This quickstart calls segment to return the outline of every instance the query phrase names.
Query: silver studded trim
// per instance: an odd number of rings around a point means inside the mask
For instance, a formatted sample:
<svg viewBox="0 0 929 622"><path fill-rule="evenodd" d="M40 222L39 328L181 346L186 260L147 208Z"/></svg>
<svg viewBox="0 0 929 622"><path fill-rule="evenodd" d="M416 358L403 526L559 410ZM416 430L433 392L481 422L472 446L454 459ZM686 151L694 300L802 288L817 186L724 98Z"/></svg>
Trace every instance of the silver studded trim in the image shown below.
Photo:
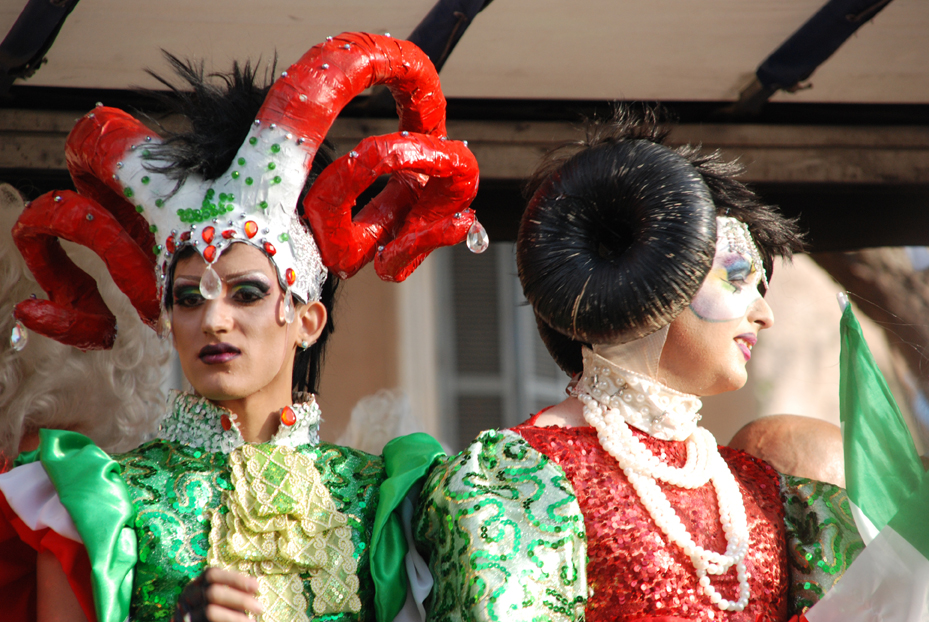
<svg viewBox="0 0 929 622"><path fill-rule="evenodd" d="M684 441L694 432L701 417L698 413L703 404L697 396L681 393L643 375L622 368L585 347L583 351L584 372L574 391L587 393L605 407L617 409L627 424L645 432L658 439Z"/></svg>
<svg viewBox="0 0 929 622"><path fill-rule="evenodd" d="M173 390L169 400L169 409L162 421L158 436L162 439L200 448L207 452L227 454L246 443L236 424L237 418L234 413L202 397ZM315 445L319 443L318 429L321 418L319 407L311 395L309 401L290 405L298 421L292 426L280 425L278 431L268 443L294 448L303 445ZM227 416L232 424L228 431L222 428L222 415Z"/></svg>

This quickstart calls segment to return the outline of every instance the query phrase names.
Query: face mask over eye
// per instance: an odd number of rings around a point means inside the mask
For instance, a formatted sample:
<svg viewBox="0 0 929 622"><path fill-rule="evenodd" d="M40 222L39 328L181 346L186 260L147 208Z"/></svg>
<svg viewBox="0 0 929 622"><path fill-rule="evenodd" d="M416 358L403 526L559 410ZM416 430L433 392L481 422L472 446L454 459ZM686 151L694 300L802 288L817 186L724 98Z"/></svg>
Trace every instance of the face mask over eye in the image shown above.
<svg viewBox="0 0 929 622"><path fill-rule="evenodd" d="M758 285L763 282L767 287L767 280L761 256L745 224L732 217L718 217L716 252L711 270L690 305L691 310L702 320L714 322L730 321L743 318L753 303L761 297Z"/></svg>

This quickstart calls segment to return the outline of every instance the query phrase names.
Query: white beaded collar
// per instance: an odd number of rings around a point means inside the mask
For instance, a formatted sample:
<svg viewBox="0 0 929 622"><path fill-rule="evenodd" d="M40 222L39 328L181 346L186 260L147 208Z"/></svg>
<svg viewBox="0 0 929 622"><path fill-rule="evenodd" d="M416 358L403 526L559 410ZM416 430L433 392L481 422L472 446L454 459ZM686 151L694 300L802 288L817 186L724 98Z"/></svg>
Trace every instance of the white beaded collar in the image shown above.
<svg viewBox="0 0 929 622"><path fill-rule="evenodd" d="M217 405L205 398L187 393L172 390L167 415L162 420L158 437L165 440L178 442L213 453L229 453L246 443L236 424L236 415L227 409ZM311 394L308 401L288 406L295 420L291 426L281 422L278 431L267 443L294 449L302 445L315 445L319 443L320 408Z"/></svg>
<svg viewBox="0 0 929 622"><path fill-rule="evenodd" d="M618 410L626 423L658 439L680 441L686 440L694 432L701 417L698 413L703 404L698 397L676 391L653 379L620 367L585 347L583 351L584 372L576 387L577 391L586 392L604 405Z"/></svg>

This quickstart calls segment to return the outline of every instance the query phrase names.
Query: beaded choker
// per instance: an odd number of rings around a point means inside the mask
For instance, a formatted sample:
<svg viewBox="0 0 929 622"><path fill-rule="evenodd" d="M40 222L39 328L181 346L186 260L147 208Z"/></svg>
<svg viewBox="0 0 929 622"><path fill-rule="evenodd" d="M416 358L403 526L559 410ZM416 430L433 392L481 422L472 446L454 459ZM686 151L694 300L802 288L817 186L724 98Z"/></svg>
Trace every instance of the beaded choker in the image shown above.
<svg viewBox="0 0 929 622"><path fill-rule="evenodd" d="M683 441L692 435L701 417L698 412L703 404L698 397L676 391L651 378L622 368L585 347L583 353L584 372L574 391L585 392L606 406L617 410L626 423L661 440Z"/></svg>
<svg viewBox="0 0 929 622"><path fill-rule="evenodd" d="M584 353L584 374L573 392L584 405L583 414L587 422L596 429L601 447L614 458L635 490L640 501L662 532L691 559L702 590L716 607L724 611L742 611L748 604L750 592L744 559L749 546L749 533L742 495L737 482L719 453L715 439L710 432L696 425L701 402L698 398L677 392L655 381L621 368L586 349ZM720 554L698 545L678 516L656 480L678 487L696 489L711 481L716 489L720 519L727 542L726 552ZM633 434L628 423L658 438L681 440L678 436L686 432L687 461L680 469L664 464ZM735 600L726 600L711 584L709 575L723 574L735 566L740 592ZM652 428L665 436L652 433Z"/></svg>
<svg viewBox="0 0 929 622"><path fill-rule="evenodd" d="M237 416L230 411L202 397L173 390L169 400L169 409L160 426L159 438L201 448L208 452L227 454L246 443L236 424ZM320 408L311 394L305 402L293 404L284 408L281 413L281 425L268 444L293 448L303 445L314 445L319 443L318 431L320 420Z"/></svg>

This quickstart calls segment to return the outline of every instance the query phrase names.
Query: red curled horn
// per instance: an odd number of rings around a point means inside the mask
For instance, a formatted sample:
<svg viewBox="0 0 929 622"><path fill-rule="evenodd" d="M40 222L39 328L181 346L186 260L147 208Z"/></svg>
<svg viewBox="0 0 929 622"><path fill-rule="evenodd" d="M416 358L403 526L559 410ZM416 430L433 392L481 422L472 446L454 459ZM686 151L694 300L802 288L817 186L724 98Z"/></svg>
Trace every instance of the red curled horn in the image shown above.
<svg viewBox="0 0 929 622"><path fill-rule="evenodd" d="M352 276L380 250L375 268L382 280L403 281L433 248L462 242L474 221L473 211L466 209L477 193L478 171L476 161L462 142L446 141L445 102L433 64L419 48L410 42L376 35L349 32L312 48L274 84L256 121L281 125L304 139L304 148L312 157L341 109L355 96L375 84L388 85L397 103L401 133L363 141L357 148L328 167L312 187L303 203L324 263L343 277ZM393 173L387 187L352 220L351 209L358 195L381 174Z"/></svg>
<svg viewBox="0 0 929 622"><path fill-rule="evenodd" d="M14 308L14 316L28 328L66 344L86 350L111 348L116 338L116 320L101 298L95 281L70 260L58 240L63 238L90 248L102 258L119 288L126 293L144 321L154 327L159 311L154 275L154 264L149 253L144 252L113 215L91 199L72 192L47 193L32 202L18 220L13 230L14 241L40 286L49 294L49 300L32 299L21 302Z"/></svg>
<svg viewBox="0 0 929 622"><path fill-rule="evenodd" d="M14 308L14 316L28 328L59 341L85 350L111 348L116 336L116 320L101 298L95 281L69 259L58 239L66 239L90 248L103 259L118 286L130 299L145 323L154 327L159 315L152 236L147 222L126 199L118 183L119 159L133 144L144 143L152 134L147 128L127 114L115 109L98 108L78 121L67 140L66 154L69 171L80 194L69 192L48 193L35 200L22 213L13 229L13 239L31 272L49 296L49 300L32 299L21 302Z"/></svg>

